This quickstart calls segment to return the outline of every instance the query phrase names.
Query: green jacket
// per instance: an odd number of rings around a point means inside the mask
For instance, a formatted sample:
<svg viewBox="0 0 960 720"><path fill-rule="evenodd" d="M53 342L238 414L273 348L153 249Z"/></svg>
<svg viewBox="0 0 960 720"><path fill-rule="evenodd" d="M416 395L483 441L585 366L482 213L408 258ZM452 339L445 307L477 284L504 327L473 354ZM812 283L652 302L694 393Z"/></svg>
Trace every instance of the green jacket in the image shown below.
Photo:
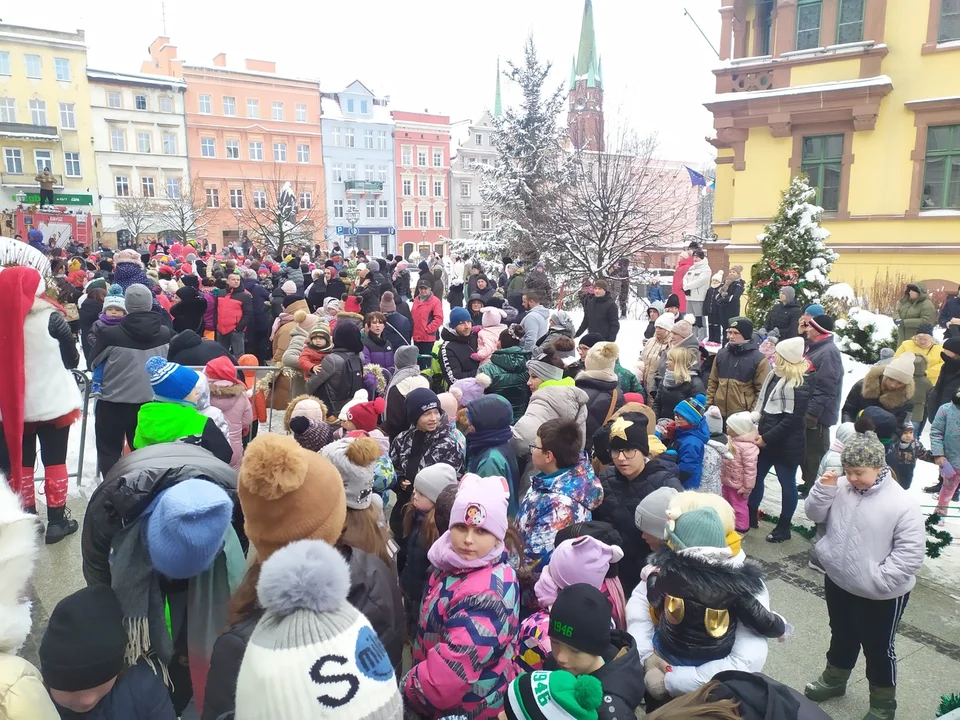
<svg viewBox="0 0 960 720"><path fill-rule="evenodd" d="M634 373L621 366L617 359L614 370L618 378L620 390L624 393L638 393L642 394L646 397L642 383Z"/></svg>
<svg viewBox="0 0 960 720"><path fill-rule="evenodd" d="M526 276L521 270L517 270L510 278L507 285L507 293L516 293L518 294L523 292Z"/></svg>
<svg viewBox="0 0 960 720"><path fill-rule="evenodd" d="M893 314L894 319L900 321L897 326L898 338L898 344L902 344L905 340L914 336L921 324L927 323L935 326L938 321L937 313L932 301L929 297L926 287L922 282L908 284L908 290L898 303L897 307ZM915 300L909 296L909 289L912 287L918 291L918 296Z"/></svg>
<svg viewBox="0 0 960 720"><path fill-rule="evenodd" d="M208 418L200 413L195 407L168 402L155 401L144 404L139 411L136 431L133 445L135 449L157 444L172 442L185 437L202 435Z"/></svg>
<svg viewBox="0 0 960 720"><path fill-rule="evenodd" d="M485 394L497 394L509 401L513 410L513 424L523 416L527 408L531 394L527 384L529 374L525 364L531 359L531 354L523 351L520 347L512 347L495 351L488 362L483 364L478 371L485 374L491 378L491 385L485 390Z"/></svg>

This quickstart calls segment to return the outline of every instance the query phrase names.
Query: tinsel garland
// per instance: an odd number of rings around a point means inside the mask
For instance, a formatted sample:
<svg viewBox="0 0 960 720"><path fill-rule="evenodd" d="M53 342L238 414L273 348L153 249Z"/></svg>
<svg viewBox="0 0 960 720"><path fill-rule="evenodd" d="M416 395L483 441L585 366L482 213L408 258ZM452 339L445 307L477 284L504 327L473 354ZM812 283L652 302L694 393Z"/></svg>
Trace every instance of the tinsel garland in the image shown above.
<svg viewBox="0 0 960 720"><path fill-rule="evenodd" d="M941 717L955 710L960 709L960 694L953 693L951 694L941 696L940 704L938 708L936 717Z"/></svg>
<svg viewBox="0 0 960 720"><path fill-rule="evenodd" d="M939 558L942 550L952 543L953 537L950 533L939 529L938 524L941 518L935 511L925 519L925 526L927 535L933 538L926 541L926 555L931 558Z"/></svg>
<svg viewBox="0 0 960 720"><path fill-rule="evenodd" d="M771 259L766 261L771 270L783 278L776 281L779 287L791 286L798 290L802 288L807 284L805 280L799 280L799 271L795 270L785 270L776 266ZM779 297L779 290L771 287L774 281L774 277L769 279L760 281L753 284L763 293L775 297Z"/></svg>
<svg viewBox="0 0 960 720"><path fill-rule="evenodd" d="M795 524L791 524L791 529L806 539L813 539L816 535L816 527L812 528ZM766 520L775 524L779 523L780 517L775 515L770 514L760 510L758 513L760 519Z"/></svg>

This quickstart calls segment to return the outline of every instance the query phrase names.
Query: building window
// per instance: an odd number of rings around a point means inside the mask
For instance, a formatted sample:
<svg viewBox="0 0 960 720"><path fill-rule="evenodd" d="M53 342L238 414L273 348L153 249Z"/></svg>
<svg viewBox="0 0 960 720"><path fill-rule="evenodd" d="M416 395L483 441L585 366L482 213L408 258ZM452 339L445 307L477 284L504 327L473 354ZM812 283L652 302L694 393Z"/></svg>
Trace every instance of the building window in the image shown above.
<svg viewBox="0 0 960 720"><path fill-rule="evenodd" d="M272 119L276 121L281 121L284 119L283 110L283 102L272 102Z"/></svg>
<svg viewBox="0 0 960 720"><path fill-rule="evenodd" d="M460 198L470 198L472 193L472 187L470 182L461 182L460 191Z"/></svg>
<svg viewBox="0 0 960 720"><path fill-rule="evenodd" d="M386 184L387 180L387 166L379 166L377 170L377 179L382 183Z"/></svg>
<svg viewBox="0 0 960 720"><path fill-rule="evenodd" d="M340 219L344 218L344 201L341 199L335 199L333 203L333 214L334 218Z"/></svg>
<svg viewBox="0 0 960 720"><path fill-rule="evenodd" d="M33 125L40 126L44 126L47 124L46 119L46 103L42 100L30 100L29 105L31 113L31 121Z"/></svg>
<svg viewBox="0 0 960 720"><path fill-rule="evenodd" d="M482 146L483 142L483 135L480 133L476 133L475 136L475 144L478 146Z"/></svg>
<svg viewBox="0 0 960 720"><path fill-rule="evenodd" d="M141 95L137 94L139 95L135 95L135 106L137 110L148 110L147 102L147 98L145 95Z"/></svg>
<svg viewBox="0 0 960 720"><path fill-rule="evenodd" d="M773 26L773 9L775 0L758 0L757 9L757 24L760 41L756 53L758 55L767 55L771 53Z"/></svg>
<svg viewBox="0 0 960 720"><path fill-rule="evenodd" d="M255 119L259 118L259 101L255 99L248 99L246 104L247 106L247 117Z"/></svg>
<svg viewBox="0 0 960 720"><path fill-rule="evenodd" d="M843 134L822 136L804 137L802 143L802 158L801 171L808 176L810 185L817 187L817 201L826 212L835 212L839 210L842 167L843 143Z"/></svg>
<svg viewBox="0 0 960 720"><path fill-rule="evenodd" d="M354 111L354 100L352 99L348 99L347 102L347 111L351 113L355 112Z"/></svg>
<svg viewBox="0 0 960 720"><path fill-rule="evenodd" d="M366 165L364 169L364 180L369 181L375 181L375 166L371 165Z"/></svg>
<svg viewBox="0 0 960 720"><path fill-rule="evenodd" d="M165 155L177 155L177 136L172 133L162 133L162 150Z"/></svg>
<svg viewBox="0 0 960 720"><path fill-rule="evenodd" d="M119 197L127 197L130 195L129 184L129 178L126 176L115 176L115 183L116 195Z"/></svg>
<svg viewBox="0 0 960 720"><path fill-rule="evenodd" d="M42 67L41 58L39 55L31 54L25 54L24 57L25 62L26 76L29 78L34 78L38 79L42 78Z"/></svg>
<svg viewBox="0 0 960 720"><path fill-rule="evenodd" d="M249 144L249 152L250 160L255 161L263 161L263 151L262 142L258 141L251 141Z"/></svg>
<svg viewBox="0 0 960 720"><path fill-rule="evenodd" d="M461 213L460 218L460 229L468 231L472 229L472 213Z"/></svg>
<svg viewBox="0 0 960 720"><path fill-rule="evenodd" d="M214 158L216 157L215 146L215 140L212 138L201 138L201 153L202 157Z"/></svg>
<svg viewBox="0 0 960 720"><path fill-rule="evenodd" d="M340 145L341 131L339 127L333 127L333 147L339 147Z"/></svg>
<svg viewBox="0 0 960 720"><path fill-rule="evenodd" d="M442 167L443 163L443 155L441 150L434 149L433 154L433 167Z"/></svg>
<svg viewBox="0 0 960 720"><path fill-rule="evenodd" d="M263 190L253 190L253 205L254 209L261 210L266 210L266 192Z"/></svg>
<svg viewBox="0 0 960 720"><path fill-rule="evenodd" d="M389 208L387 200L378 200L378 211L380 219L388 219L388 212Z"/></svg>
<svg viewBox="0 0 960 720"><path fill-rule="evenodd" d="M401 165L408 166L412 164L412 148L408 147L401 147Z"/></svg>
<svg viewBox="0 0 960 720"><path fill-rule="evenodd" d="M358 202L354 199L347 199L347 211L353 215L357 213L357 208Z"/></svg>
<svg viewBox="0 0 960 720"><path fill-rule="evenodd" d="M243 209L243 193L242 189L229 189L229 197L230 207L233 209Z"/></svg>
<svg viewBox="0 0 960 720"><path fill-rule="evenodd" d="M310 146L307 144L297 144L297 163L310 163Z"/></svg>
<svg viewBox="0 0 960 720"><path fill-rule="evenodd" d="M378 149L383 150L387 149L387 132L382 130L378 132Z"/></svg>
<svg viewBox="0 0 960 720"><path fill-rule="evenodd" d="M364 114L368 114L368 100L361 100L360 105L361 109L360 112Z"/></svg>
<svg viewBox="0 0 960 720"><path fill-rule="evenodd" d="M148 132L137 132L138 152L143 153L148 153L152 152L151 145L151 134Z"/></svg>
<svg viewBox="0 0 960 720"><path fill-rule="evenodd" d="M201 114L212 114L211 96L207 94L202 94L198 96L198 112Z"/></svg>
<svg viewBox="0 0 960 720"><path fill-rule="evenodd" d="M307 106L304 104L296 104L295 109L295 116L296 122L307 122Z"/></svg>
<svg viewBox="0 0 960 720"><path fill-rule="evenodd" d="M8 51L0 51L0 75L11 75L10 60L10 55Z"/></svg>
<svg viewBox="0 0 960 720"><path fill-rule="evenodd" d="M428 194L427 190L428 186L428 183L426 179L420 179L418 182L418 194L422 197L426 197Z"/></svg>
<svg viewBox="0 0 960 720"><path fill-rule="evenodd" d="M115 152L125 152L125 133L123 130L115 129L110 129L111 146L111 150Z"/></svg>
<svg viewBox="0 0 960 720"><path fill-rule="evenodd" d="M338 183L343 181L343 177L342 166L339 162L333 165L333 181Z"/></svg>
<svg viewBox="0 0 960 720"><path fill-rule="evenodd" d="M75 107L73 103L59 103L60 125L62 129L76 129L75 116Z"/></svg>
<svg viewBox="0 0 960 720"><path fill-rule="evenodd" d="M424 210L420 210L418 214L419 214L419 226L423 228L428 227L428 211Z"/></svg>
<svg viewBox="0 0 960 720"><path fill-rule="evenodd" d="M52 171L52 156L50 150L35 150L34 152L36 168L37 168L37 173L41 173L46 169Z"/></svg>
<svg viewBox="0 0 960 720"><path fill-rule="evenodd" d="M364 130L364 149L374 149L374 130Z"/></svg>
<svg viewBox="0 0 960 720"><path fill-rule="evenodd" d="M107 103L108 107L118 109L122 107L122 96L120 92L114 92L110 91L112 92L107 92Z"/></svg>
<svg viewBox="0 0 960 720"><path fill-rule="evenodd" d="M408 197L412 195L412 181L408 179L404 179L402 182L402 192L403 196L408 196Z"/></svg>
<svg viewBox="0 0 960 720"><path fill-rule="evenodd" d="M435 197L443 197L443 184L442 180L435 180L434 183L434 193L433 193Z"/></svg>
<svg viewBox="0 0 960 720"><path fill-rule="evenodd" d="M154 178L150 177L141 177L141 189L143 197L155 197L155 185Z"/></svg>
<svg viewBox="0 0 960 720"><path fill-rule="evenodd" d="M81 175L80 156L78 152L65 152L64 154L65 174L69 177L80 177Z"/></svg>
<svg viewBox="0 0 960 720"><path fill-rule="evenodd" d="M434 226L438 228L444 227L444 219L442 210L434 210Z"/></svg>
<svg viewBox="0 0 960 720"><path fill-rule="evenodd" d="M165 113L173 113L173 98L162 94L159 98L159 106L160 112Z"/></svg>
<svg viewBox="0 0 960 720"><path fill-rule="evenodd" d="M220 206L219 190L216 188L205 188L206 206L209 208L219 208Z"/></svg>
<svg viewBox="0 0 960 720"><path fill-rule="evenodd" d="M863 40L864 8L866 0L839 0L839 7L837 40L838 44L859 42Z"/></svg>
<svg viewBox="0 0 960 720"><path fill-rule="evenodd" d="M4 153L6 172L10 174L18 175L23 174L22 153L20 148L5 148Z"/></svg>
<svg viewBox="0 0 960 720"><path fill-rule="evenodd" d="M274 157L274 162L286 162L287 157L286 150L286 143L274 143L273 149Z"/></svg>
<svg viewBox="0 0 960 720"><path fill-rule="evenodd" d="M481 215L481 230L488 230L492 229L492 223L491 214L488 212L482 212Z"/></svg>
<svg viewBox="0 0 960 720"><path fill-rule="evenodd" d="M345 132L345 147L351 148L355 147L355 134L353 128L347 128Z"/></svg>
<svg viewBox="0 0 960 720"><path fill-rule="evenodd" d="M955 0L940 0L940 14L938 30L938 42L947 42L960 40L960 3Z"/></svg>
<svg viewBox="0 0 960 720"><path fill-rule="evenodd" d="M412 215L412 211L408 210L403 210L403 227L408 228L413 227Z"/></svg>
<svg viewBox="0 0 960 720"><path fill-rule="evenodd" d="M423 167L427 167L427 155L426 151L418 151L418 166Z"/></svg>
<svg viewBox="0 0 960 720"><path fill-rule="evenodd" d="M356 178L356 164L347 164L346 169L346 180L350 181L354 181Z"/></svg>
<svg viewBox="0 0 960 720"><path fill-rule="evenodd" d="M925 169L921 209L946 208L960 209L960 125L929 127L927 133Z"/></svg>
<svg viewBox="0 0 960 720"><path fill-rule="evenodd" d="M226 116L236 116L236 102L235 97L231 97L225 96L223 99L223 114Z"/></svg>
<svg viewBox="0 0 960 720"><path fill-rule="evenodd" d="M485 158L481 158L481 165L484 166L488 166L489 164L489 158L483 157Z"/></svg>
<svg viewBox="0 0 960 720"><path fill-rule="evenodd" d="M301 210L310 210L312 207L312 193L307 191L299 193L299 206Z"/></svg>
<svg viewBox="0 0 960 720"><path fill-rule="evenodd" d="M12 98L0 98L0 122L5 123L16 123L16 101Z"/></svg>
<svg viewBox="0 0 960 720"><path fill-rule="evenodd" d="M376 200L367 200L365 204L365 217L368 219L376 219Z"/></svg>
<svg viewBox="0 0 960 720"><path fill-rule="evenodd" d="M65 58L54 58L55 70L55 74L58 81L68 82L71 80L70 65L69 60Z"/></svg>
<svg viewBox="0 0 960 720"><path fill-rule="evenodd" d="M180 178L174 177L168 177L166 180L166 193L168 198L173 199L179 199L181 196L181 182Z"/></svg>
<svg viewBox="0 0 960 720"><path fill-rule="evenodd" d="M225 142L226 148L226 159L235 159L239 160L240 156L239 151L239 140L228 140Z"/></svg>
<svg viewBox="0 0 960 720"><path fill-rule="evenodd" d="M820 34L822 11L822 0L799 0L797 12L796 50L802 50L820 47Z"/></svg>

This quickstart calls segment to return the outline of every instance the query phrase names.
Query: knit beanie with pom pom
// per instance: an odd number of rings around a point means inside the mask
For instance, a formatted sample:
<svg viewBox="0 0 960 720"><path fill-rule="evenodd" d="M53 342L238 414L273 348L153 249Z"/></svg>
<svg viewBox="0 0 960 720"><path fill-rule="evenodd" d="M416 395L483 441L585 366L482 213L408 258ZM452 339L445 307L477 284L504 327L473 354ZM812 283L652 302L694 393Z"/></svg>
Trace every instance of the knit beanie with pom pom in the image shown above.
<svg viewBox="0 0 960 720"><path fill-rule="evenodd" d="M263 561L283 546L301 539L320 539L331 544L336 543L342 533L346 512L345 492L340 474L327 458L303 448L292 438L273 434L262 434L250 442L244 455L238 479L238 493L245 520L245 532L257 551L258 558Z"/></svg>
<svg viewBox="0 0 960 720"><path fill-rule="evenodd" d="M563 670L553 671L539 671L521 674L509 685L503 708L506 720L598 720L598 709L605 698L601 682L591 675L576 676Z"/></svg>
<svg viewBox="0 0 960 720"><path fill-rule="evenodd" d="M322 448L320 454L331 462L337 469L342 477L345 490L347 507L354 510L364 510L371 505L375 468L374 464L381 454L380 445L370 437L347 437Z"/></svg>
<svg viewBox="0 0 960 720"><path fill-rule="evenodd" d="M588 371L596 371L613 373L616 362L619 356L619 350L616 343L608 342L600 342L593 346L587 353L585 360L585 369Z"/></svg>

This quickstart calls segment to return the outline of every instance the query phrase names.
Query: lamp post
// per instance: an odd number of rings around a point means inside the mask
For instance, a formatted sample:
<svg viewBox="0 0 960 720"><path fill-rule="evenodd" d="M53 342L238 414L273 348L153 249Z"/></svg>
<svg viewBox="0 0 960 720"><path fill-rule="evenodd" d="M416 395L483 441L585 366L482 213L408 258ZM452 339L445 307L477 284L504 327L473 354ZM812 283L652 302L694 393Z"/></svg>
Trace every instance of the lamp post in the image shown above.
<svg viewBox="0 0 960 720"><path fill-rule="evenodd" d="M242 214L240 210L236 210L235 217L237 218L238 230L238 234L237 245L240 246L241 242L241 228Z"/></svg>
<svg viewBox="0 0 960 720"><path fill-rule="evenodd" d="M26 194L22 189L15 194L15 199L19 205L23 205L26 199Z"/></svg>
<svg viewBox="0 0 960 720"><path fill-rule="evenodd" d="M353 231L360 218L360 214L358 208L352 207L345 212L345 218L350 225L351 231L351 238L355 235ZM351 239L351 243L355 246L358 244L355 241Z"/></svg>

